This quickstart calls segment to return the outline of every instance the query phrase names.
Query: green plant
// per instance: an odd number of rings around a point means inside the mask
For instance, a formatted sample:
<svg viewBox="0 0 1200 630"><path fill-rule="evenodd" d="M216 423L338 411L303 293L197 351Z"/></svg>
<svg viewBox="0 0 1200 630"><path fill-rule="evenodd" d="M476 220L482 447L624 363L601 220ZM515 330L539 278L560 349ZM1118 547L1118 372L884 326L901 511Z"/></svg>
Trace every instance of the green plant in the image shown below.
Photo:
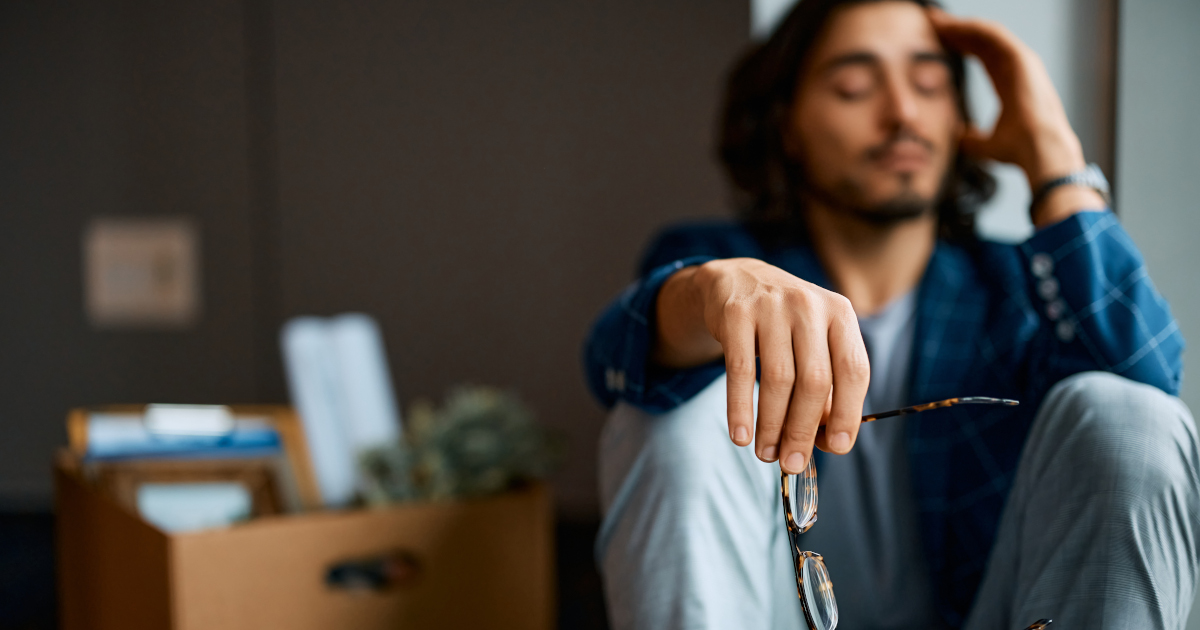
<svg viewBox="0 0 1200 630"><path fill-rule="evenodd" d="M451 390L440 409L427 401L418 401L409 408L403 442L366 452L360 462L364 475L363 499L369 504L426 499L430 500L481 496L501 492L522 481L547 477L561 457L561 443L534 421L532 413L515 394L493 388L461 386Z"/></svg>

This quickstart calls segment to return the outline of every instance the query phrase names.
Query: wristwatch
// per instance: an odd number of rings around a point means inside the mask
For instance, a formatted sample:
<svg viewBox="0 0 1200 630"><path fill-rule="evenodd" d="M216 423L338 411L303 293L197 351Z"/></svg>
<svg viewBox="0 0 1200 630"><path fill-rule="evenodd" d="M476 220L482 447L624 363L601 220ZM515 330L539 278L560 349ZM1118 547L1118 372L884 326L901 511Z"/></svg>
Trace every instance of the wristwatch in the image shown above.
<svg viewBox="0 0 1200 630"><path fill-rule="evenodd" d="M1083 169L1052 180L1041 185L1033 196L1030 206L1031 212L1046 196L1052 190L1063 185L1077 185L1091 188L1101 195L1105 203L1111 205L1111 201L1109 183L1099 166L1094 163L1090 163Z"/></svg>

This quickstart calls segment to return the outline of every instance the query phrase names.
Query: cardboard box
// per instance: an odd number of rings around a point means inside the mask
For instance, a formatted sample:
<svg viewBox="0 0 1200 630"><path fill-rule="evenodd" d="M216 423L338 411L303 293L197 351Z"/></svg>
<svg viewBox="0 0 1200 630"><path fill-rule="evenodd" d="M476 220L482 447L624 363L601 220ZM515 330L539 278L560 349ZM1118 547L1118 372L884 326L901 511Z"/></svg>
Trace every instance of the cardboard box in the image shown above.
<svg viewBox="0 0 1200 630"><path fill-rule="evenodd" d="M537 484L493 498L466 501L399 505L387 509L319 512L261 518L227 528L176 534L162 532L83 479L77 454L63 450L55 466L60 604L62 629L246 630L355 628L360 630L447 628L550 630L554 622L553 515L548 490ZM339 563L398 551L416 560L416 577L385 590L348 590L326 586L327 571Z"/></svg>

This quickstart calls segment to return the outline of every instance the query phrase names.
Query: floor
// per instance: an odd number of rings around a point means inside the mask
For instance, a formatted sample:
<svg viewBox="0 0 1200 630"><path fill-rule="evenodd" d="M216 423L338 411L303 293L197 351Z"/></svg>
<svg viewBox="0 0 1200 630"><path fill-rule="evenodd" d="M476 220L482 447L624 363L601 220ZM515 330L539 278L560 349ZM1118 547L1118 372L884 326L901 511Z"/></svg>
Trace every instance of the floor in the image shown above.
<svg viewBox="0 0 1200 630"><path fill-rule="evenodd" d="M598 527L597 522L573 523L560 522L556 529L558 575L559 619L559 630L606 630L608 626L600 579L595 567L593 551L593 545Z"/></svg>
<svg viewBox="0 0 1200 630"><path fill-rule="evenodd" d="M7 630L35 630L52 629L56 627L55 573L53 543L53 517L48 514L0 514L0 628Z"/></svg>
<svg viewBox="0 0 1200 630"><path fill-rule="evenodd" d="M57 627L53 538L53 515L43 513L25 514L0 513L0 630L52 630ZM606 630L607 624L599 579L594 566L591 546L598 526L593 522L563 522L556 527L560 630Z"/></svg>

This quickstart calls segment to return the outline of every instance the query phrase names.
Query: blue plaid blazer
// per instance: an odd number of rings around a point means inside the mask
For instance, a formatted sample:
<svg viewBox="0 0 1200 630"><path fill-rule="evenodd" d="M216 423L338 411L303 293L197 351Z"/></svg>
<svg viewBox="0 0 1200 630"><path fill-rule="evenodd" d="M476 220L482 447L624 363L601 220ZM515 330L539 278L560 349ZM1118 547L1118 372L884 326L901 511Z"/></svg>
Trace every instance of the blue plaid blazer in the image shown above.
<svg viewBox="0 0 1200 630"><path fill-rule="evenodd" d="M1044 395L1060 379L1081 371L1104 370L1177 394L1181 382L1183 339L1166 303L1151 283L1141 255L1111 212L1083 212L1041 230L1019 246L980 241L966 246L939 242L920 283L909 392L911 403L974 395L1016 398L1023 404L1014 408L953 407L911 416L906 437L924 544L940 612L951 627L962 624L980 583L1026 436ZM622 400L655 414L667 411L689 399L724 372L722 361L686 370L665 370L647 361L654 331L654 305L659 288L675 270L716 258L756 257L827 289L832 286L802 234L729 222L682 226L665 231L652 243L641 265L639 276L599 317L585 345L585 372L590 389L606 408Z"/></svg>

